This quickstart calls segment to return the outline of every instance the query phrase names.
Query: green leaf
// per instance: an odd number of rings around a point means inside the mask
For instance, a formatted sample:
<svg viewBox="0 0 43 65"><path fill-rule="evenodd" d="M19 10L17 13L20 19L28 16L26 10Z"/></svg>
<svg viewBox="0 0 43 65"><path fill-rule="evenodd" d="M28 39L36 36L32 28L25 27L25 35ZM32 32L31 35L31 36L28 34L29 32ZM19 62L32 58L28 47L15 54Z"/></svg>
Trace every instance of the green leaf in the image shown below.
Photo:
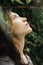
<svg viewBox="0 0 43 65"><path fill-rule="evenodd" d="M12 4L14 1L15 0L11 0Z"/></svg>
<svg viewBox="0 0 43 65"><path fill-rule="evenodd" d="M26 48L25 51L29 52L31 50L28 48Z"/></svg>
<svg viewBox="0 0 43 65"><path fill-rule="evenodd" d="M1 5L0 8L0 18L4 20L3 11Z"/></svg>
<svg viewBox="0 0 43 65"><path fill-rule="evenodd" d="M20 4L24 5L24 3L20 0L11 0L13 3L14 1Z"/></svg>
<svg viewBox="0 0 43 65"><path fill-rule="evenodd" d="M26 4L28 5L31 1L32 0L26 0Z"/></svg>

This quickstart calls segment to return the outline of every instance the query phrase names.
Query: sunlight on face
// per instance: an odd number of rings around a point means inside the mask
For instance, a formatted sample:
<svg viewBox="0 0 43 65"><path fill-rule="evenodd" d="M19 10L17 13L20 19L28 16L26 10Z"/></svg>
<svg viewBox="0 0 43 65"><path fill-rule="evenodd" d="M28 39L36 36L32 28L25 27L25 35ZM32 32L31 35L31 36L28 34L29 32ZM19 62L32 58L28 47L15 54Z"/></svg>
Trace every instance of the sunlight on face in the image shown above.
<svg viewBox="0 0 43 65"><path fill-rule="evenodd" d="M21 17L17 14L12 12L10 12L10 16L14 26L14 34L17 35L25 35L31 32L32 32L32 28L30 26L27 21L27 18L23 17Z"/></svg>

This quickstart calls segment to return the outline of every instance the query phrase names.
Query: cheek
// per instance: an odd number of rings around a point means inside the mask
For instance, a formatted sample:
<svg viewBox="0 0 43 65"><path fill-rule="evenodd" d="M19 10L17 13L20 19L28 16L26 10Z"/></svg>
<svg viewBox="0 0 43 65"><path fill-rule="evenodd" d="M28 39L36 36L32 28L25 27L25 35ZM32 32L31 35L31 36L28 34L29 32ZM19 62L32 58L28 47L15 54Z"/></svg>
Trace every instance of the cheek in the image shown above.
<svg viewBox="0 0 43 65"><path fill-rule="evenodd" d="M23 20L18 19L13 22L16 29L23 29L25 25L24 24L22 21Z"/></svg>
<svg viewBox="0 0 43 65"><path fill-rule="evenodd" d="M21 33L24 29L24 27L21 23L20 25L16 25L15 27L15 31L19 33Z"/></svg>
<svg viewBox="0 0 43 65"><path fill-rule="evenodd" d="M24 24L19 22L16 22L12 25L14 25L14 33L17 34L22 34L23 30L24 32L25 25Z"/></svg>

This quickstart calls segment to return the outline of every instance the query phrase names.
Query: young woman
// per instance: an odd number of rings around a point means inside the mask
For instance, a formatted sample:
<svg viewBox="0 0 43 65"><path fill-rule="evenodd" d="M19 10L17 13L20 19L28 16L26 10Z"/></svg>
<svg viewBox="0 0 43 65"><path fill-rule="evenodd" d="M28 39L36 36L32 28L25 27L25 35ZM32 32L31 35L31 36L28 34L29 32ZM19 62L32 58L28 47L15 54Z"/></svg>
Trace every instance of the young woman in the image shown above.
<svg viewBox="0 0 43 65"><path fill-rule="evenodd" d="M0 16L0 65L33 65L33 64L29 56L23 53L24 46L25 42L25 35L33 31L32 30L32 29L27 21L27 18L23 17L21 17L17 14L7 9L8 10L4 9L1 10L3 10L4 22Z"/></svg>

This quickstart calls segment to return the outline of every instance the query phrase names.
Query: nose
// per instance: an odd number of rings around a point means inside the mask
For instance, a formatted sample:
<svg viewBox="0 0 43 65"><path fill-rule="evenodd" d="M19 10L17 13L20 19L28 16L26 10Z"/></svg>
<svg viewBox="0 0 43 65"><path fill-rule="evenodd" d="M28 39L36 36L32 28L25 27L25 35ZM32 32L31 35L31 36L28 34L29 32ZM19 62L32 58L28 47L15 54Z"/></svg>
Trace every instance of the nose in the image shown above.
<svg viewBox="0 0 43 65"><path fill-rule="evenodd" d="M24 22L27 21L27 18L22 18L23 23Z"/></svg>

